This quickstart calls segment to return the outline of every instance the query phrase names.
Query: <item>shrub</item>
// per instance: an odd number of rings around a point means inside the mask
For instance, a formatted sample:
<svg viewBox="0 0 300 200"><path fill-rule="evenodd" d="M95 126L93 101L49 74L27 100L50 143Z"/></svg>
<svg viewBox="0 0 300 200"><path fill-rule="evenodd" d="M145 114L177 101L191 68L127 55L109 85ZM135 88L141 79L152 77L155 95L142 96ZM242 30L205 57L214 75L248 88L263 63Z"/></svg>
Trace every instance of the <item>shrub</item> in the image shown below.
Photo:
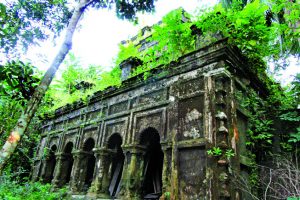
<svg viewBox="0 0 300 200"><path fill-rule="evenodd" d="M51 200L66 199L70 199L68 196L66 188L60 189L56 191L55 192L51 191L51 185L49 184L42 184L39 182L26 182L21 184L15 181L12 181L9 176L3 176L1 177L0 178L0 199L7 200L18 200L22 199L31 200Z"/></svg>

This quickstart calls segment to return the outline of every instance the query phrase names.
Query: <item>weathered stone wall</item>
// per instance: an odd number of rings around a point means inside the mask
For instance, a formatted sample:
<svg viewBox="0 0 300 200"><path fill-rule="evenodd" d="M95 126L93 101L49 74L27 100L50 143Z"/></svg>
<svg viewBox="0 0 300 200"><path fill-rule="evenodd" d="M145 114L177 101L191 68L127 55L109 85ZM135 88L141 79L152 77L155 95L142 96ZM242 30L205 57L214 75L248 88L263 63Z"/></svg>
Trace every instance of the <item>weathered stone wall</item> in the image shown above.
<svg viewBox="0 0 300 200"><path fill-rule="evenodd" d="M103 197L108 197L113 194L122 199L141 199L151 191L169 196L175 199L239 199L240 195L231 182L232 170L239 171L240 163L239 151L244 149L245 129L247 118L245 112L240 111L234 96L237 87L242 87L246 81L248 87L259 88L250 82L247 65L241 58L240 53L234 48L228 46L226 40L221 40L215 43L184 56L176 63L166 68L152 70L153 76L143 82L137 77L125 80L120 88L111 88L95 94L87 105L80 103L61 108L54 117L45 120L41 129L42 137L38 150L33 169L33 180L44 178L46 173L49 169L49 156L45 156L46 149L51 152L55 152L56 162L52 182L56 188L68 183L73 193L86 193ZM224 156L215 157L207 155L206 151L213 147L219 147L224 150L233 149L237 155L228 161ZM152 180L153 188L148 183L148 178L155 174L159 174ZM123 171L120 176L118 169ZM158 163L161 158L162 166ZM148 167L152 165L152 172Z"/></svg>

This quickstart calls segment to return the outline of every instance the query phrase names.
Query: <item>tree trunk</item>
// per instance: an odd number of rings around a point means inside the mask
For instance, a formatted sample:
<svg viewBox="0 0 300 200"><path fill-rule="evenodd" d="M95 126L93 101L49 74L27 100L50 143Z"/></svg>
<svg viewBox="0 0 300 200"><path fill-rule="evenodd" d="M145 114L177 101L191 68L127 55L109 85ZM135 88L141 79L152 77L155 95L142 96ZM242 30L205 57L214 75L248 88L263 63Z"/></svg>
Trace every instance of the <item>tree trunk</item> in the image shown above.
<svg viewBox="0 0 300 200"><path fill-rule="evenodd" d="M0 176L6 163L10 157L13 153L16 147L22 136L26 130L38 107L40 102L48 88L57 70L67 54L71 48L72 44L72 38L77 25L80 19L86 8L93 0L80 0L72 15L72 16L68 25L64 41L58 53L51 64L51 65L45 74L39 85L35 90L32 98L28 101L27 106L23 111L16 125L10 134L6 142L2 148L0 152Z"/></svg>

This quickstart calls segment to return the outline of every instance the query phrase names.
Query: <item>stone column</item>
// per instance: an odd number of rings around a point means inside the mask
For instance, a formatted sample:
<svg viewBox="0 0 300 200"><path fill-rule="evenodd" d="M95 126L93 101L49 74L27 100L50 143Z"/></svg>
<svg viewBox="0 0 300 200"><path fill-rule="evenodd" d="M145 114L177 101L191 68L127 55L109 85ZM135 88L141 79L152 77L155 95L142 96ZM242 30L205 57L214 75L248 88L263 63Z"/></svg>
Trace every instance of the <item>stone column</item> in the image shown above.
<svg viewBox="0 0 300 200"><path fill-rule="evenodd" d="M95 151L96 155L98 172L96 172L96 177L92 183L95 189L98 198L110 198L109 191L109 186L110 178L109 169L111 162L112 155L113 152L109 150L102 148Z"/></svg>
<svg viewBox="0 0 300 200"><path fill-rule="evenodd" d="M94 148L93 150L95 158L96 158L94 171L94 175L93 179L94 178L90 188L88 192L90 194L94 194L100 191L101 185L101 179L103 178L99 177L99 172L98 172L100 168L100 167L102 164L101 156L100 155L100 151L102 151L98 148Z"/></svg>
<svg viewBox="0 0 300 200"><path fill-rule="evenodd" d="M40 166L41 164L40 171L40 177L39 178L44 182L45 177L46 165L46 159L45 158L39 162L41 163Z"/></svg>
<svg viewBox="0 0 300 200"><path fill-rule="evenodd" d="M130 162L126 169L127 171L126 175L123 180L122 180L125 186L124 190L122 195L124 199L140 199L142 183L143 181L143 172L144 160L144 156L146 149L144 146L137 145L133 145L133 146L124 147L124 151L130 153L125 155L130 157Z"/></svg>
<svg viewBox="0 0 300 200"><path fill-rule="evenodd" d="M52 181L53 188L58 188L62 186L61 183L62 166L64 157L65 156L61 153L57 153L56 155L55 153L56 159L56 164L54 173L54 177Z"/></svg>
<svg viewBox="0 0 300 200"><path fill-rule="evenodd" d="M35 182L39 180L40 179L42 179L42 162L44 162L40 159L35 159L32 166L33 170L32 176L31 180Z"/></svg>
<svg viewBox="0 0 300 200"><path fill-rule="evenodd" d="M70 186L72 193L79 193L81 190L82 180L80 180L81 176L81 165L84 154L83 155L81 151L74 151L73 153L72 151L73 159L74 159L72 169L71 175Z"/></svg>

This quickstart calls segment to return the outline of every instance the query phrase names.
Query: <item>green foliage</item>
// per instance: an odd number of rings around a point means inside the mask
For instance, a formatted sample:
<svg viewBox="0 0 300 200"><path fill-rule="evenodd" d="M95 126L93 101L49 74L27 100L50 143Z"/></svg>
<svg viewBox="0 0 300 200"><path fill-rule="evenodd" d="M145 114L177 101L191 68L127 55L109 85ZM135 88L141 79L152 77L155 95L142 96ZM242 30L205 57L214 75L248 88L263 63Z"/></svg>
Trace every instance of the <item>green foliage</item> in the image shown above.
<svg viewBox="0 0 300 200"><path fill-rule="evenodd" d="M157 24L153 26L153 31L151 36L146 41L151 42L157 41L158 43L145 51L143 57L145 62L151 64L152 66L151 68L155 67L160 64L167 64L172 61L176 61L179 57L194 50L195 50L195 39L190 28L192 24L190 20L190 16L180 8L172 11L162 18L161 24ZM155 58L157 56L159 57L157 62L155 62ZM154 57L150 57L153 55Z"/></svg>
<svg viewBox="0 0 300 200"><path fill-rule="evenodd" d="M281 130L281 146L283 150L291 152L297 154L299 150L298 148L300 140L300 125L299 127L300 117L299 108L300 102L299 100L300 78L299 74L296 74L294 79L291 84L291 85L285 88L281 89L276 85L272 85L270 88L271 94L269 100L269 104L275 106L276 109L273 114L277 120L280 120L282 125Z"/></svg>
<svg viewBox="0 0 300 200"><path fill-rule="evenodd" d="M31 200L51 200L66 199L70 199L67 194L67 190L64 188L59 190L55 192L51 191L51 185L49 184L42 184L38 182L26 182L22 184L18 183L15 181L10 180L10 177L5 176L1 176L3 177L0 177L0 199L7 200L18 200L22 199Z"/></svg>
<svg viewBox="0 0 300 200"><path fill-rule="evenodd" d="M20 61L12 61L4 65L0 66L0 113L0 146L2 146L6 140L10 132L16 123L20 115L23 110L23 106L26 105L27 100L31 97L36 86L40 79L35 67L29 64L26 64ZM16 150L16 153L12 157L8 163L5 168L6 173L16 172L16 171L20 172L18 175L20 178L28 176L31 169L33 153L36 146L36 143L39 138L39 134L37 130L37 125L40 121L35 117L33 121L28 128Z"/></svg>
<svg viewBox="0 0 300 200"><path fill-rule="evenodd" d="M194 23L200 30L201 37L200 42L202 41L204 46L217 40L217 35L228 38L230 44L234 45L240 48L249 61L253 71L257 74L264 80L266 66L263 59L272 59L276 61L281 58L285 58L286 54L292 52L286 49L291 49L294 43L284 43L284 48L282 41L277 38L284 34L285 40L295 41L299 36L299 31L295 31L290 25L296 23L299 18L298 12L295 3L285 1L275 2L272 3L272 12L277 15L283 6L288 6L286 7L292 11L285 15L285 23L274 20L269 24L266 19L266 14L270 8L269 4L263 3L257 0L248 3L236 0L232 2L232 7L225 9L219 4L213 8L200 11L198 15L194 17L189 16L180 9L175 10L166 15L162 20L162 22L153 26L150 35L142 36L138 37L137 41L146 40L149 44L155 42L158 43L140 52L138 51L141 47L140 44L135 44L134 41L120 47L120 52L117 59L116 65L130 57L137 57L143 61L143 65L138 67L132 76L147 72L156 67L162 65L166 65L177 60L181 56L191 51L195 50L195 38L190 28ZM292 55L299 55L299 51L293 51ZM194 21L190 20L193 17Z"/></svg>
<svg viewBox="0 0 300 200"><path fill-rule="evenodd" d="M296 131L295 133L290 133L290 139L287 141L290 143L296 143L300 142L300 127L298 127L297 126Z"/></svg>
<svg viewBox="0 0 300 200"><path fill-rule="evenodd" d="M10 62L9 62L4 65L0 65L0 96L3 98L9 97L10 98L18 100L29 100L32 95L36 86L37 86L40 80L40 76L37 74L36 69L35 67L28 63L24 63L21 61L12 61Z"/></svg>
<svg viewBox="0 0 300 200"><path fill-rule="evenodd" d="M19 0L10 2L0 3L0 41L1 53L5 53L9 61L9 56L18 54L21 48L25 50L31 45L36 43L40 40L44 40L49 37L49 32L52 31L58 35L61 30L67 25L71 16L71 12L69 12L69 6L65 0L43 1L30 0L30 1ZM70 65L69 70L62 75L65 84L57 85L57 91L61 91L62 96L57 99L64 99L63 97L65 92L74 97L87 98L89 94L93 94L96 90L103 89L109 86L119 84L120 70L115 68L109 73L104 73L98 78L94 77L98 74L98 68L93 66L89 67L89 71L81 70L74 65ZM6 64L18 68L13 72L9 67L1 68L1 80L4 80L1 86L1 95L6 96L6 100L1 102L1 111L6 112L8 117L13 112L17 118L22 111L21 106L16 106L16 110L5 110L11 107L11 100L15 100L15 104L24 106L26 102L16 98L21 98L28 100L33 92L36 81L30 75L32 71L30 66L26 67L24 63L19 62L17 63L10 63ZM119 17L129 19L133 19L138 11L152 11L154 7L152 0L148 1L127 1L120 0L116 1L79 1L80 10L84 12L85 6L89 6L98 8L102 8L107 6L116 5L116 11ZM33 142L37 139L35 130L39 130L35 127L33 128L26 126L23 128L28 130L23 137L18 149L25 155L19 157L27 159L26 165L31 164L32 146L28 144L22 149L22 142ZM11 124L4 124L1 128L1 142L3 143L10 129ZM55 108L55 106L51 106L56 99L48 95L44 102L44 108L39 110L46 111L48 106ZM19 167L24 167L23 163L20 164L15 160L7 164L7 170L10 171L14 168ZM31 114L24 120L29 121L33 118ZM39 102L41 98L36 98L32 101ZM46 84L38 89L47 88ZM93 81L97 82L96 86L92 88L94 86ZM58 107L63 104L55 103ZM87 3L84 6L81 2Z"/></svg>
<svg viewBox="0 0 300 200"><path fill-rule="evenodd" d="M293 104L299 105L300 103L300 73L299 73L295 75L294 79L291 84L291 89L290 91L291 95L293 98L295 102Z"/></svg>
<svg viewBox="0 0 300 200"><path fill-rule="evenodd" d="M103 1L105 2L116 3L116 8L117 16L122 19L128 19L137 21L136 13L137 11L146 12L150 12L154 10L154 0L137 0L133 1L121 0L118 0L114 1Z"/></svg>
<svg viewBox="0 0 300 200"><path fill-rule="evenodd" d="M171 193L169 192L165 192L164 195L164 199L166 200L170 200L171 198Z"/></svg>
<svg viewBox="0 0 300 200"><path fill-rule="evenodd" d="M270 28L264 25L265 23L264 13L268 8L266 5L262 4L258 1L253 1L253 3L249 3L244 9L240 9L238 2L235 2L235 6L231 9L226 10L219 6L215 7L214 10L207 13L201 16L200 17L196 25L205 33L208 31L216 32L217 30L221 30L225 37L229 37L231 42L238 45L247 55L256 54L260 56L263 56L267 53L262 51L260 48L262 48L262 43L268 43L270 38Z"/></svg>
<svg viewBox="0 0 300 200"><path fill-rule="evenodd" d="M299 41L298 39L300 35L299 26L300 8L299 3L295 1L279 0L256 1L234 0L222 0L222 6L227 10L245 10L249 5L258 3L266 8L267 5L267 9L264 13L265 23L260 25L270 27L270 34L273 34L273 38L267 46L275 45L274 47L281 51L270 52L270 53L276 60L280 57L284 58L290 55L294 55L299 57L300 47ZM263 20L261 17L261 23ZM255 29L257 27L252 27Z"/></svg>
<svg viewBox="0 0 300 200"><path fill-rule="evenodd" d="M299 150L298 148L300 141L300 116L299 107L298 109L296 108L300 105L299 102L299 96L298 83L297 78L299 81L299 74L295 77L295 81L293 81L291 89L285 93L287 98L282 98L281 101L283 102L283 106L281 106L281 112L279 113L279 117L282 122L284 125L282 128L283 132L285 133L282 137L281 145L284 150L296 153L297 154Z"/></svg>
<svg viewBox="0 0 300 200"><path fill-rule="evenodd" d="M300 140L300 133L299 120L300 122L299 111L297 108L299 104L298 91L299 76L297 74L290 87L282 89L279 85L271 81L268 82L268 88L269 94L267 98L262 98L253 90L248 90L246 97L241 94L237 94L237 99L242 107L246 108L246 110L250 112L248 118L247 144L249 149L247 157L250 159L250 167L251 171L249 179L252 187L258 187L259 182L258 167L257 163L265 158L273 157L274 148L272 147L278 148L277 144L273 144L274 136L280 141L282 153L290 152L292 156L297 157L299 150L298 148Z"/></svg>
<svg viewBox="0 0 300 200"><path fill-rule="evenodd" d="M285 56L294 55L299 57L300 47L299 39L300 35L299 27L300 9L299 2L295 1L277 0L271 0L270 2L272 13L273 11L273 18L277 23L277 32L280 36L280 43L281 53Z"/></svg>
<svg viewBox="0 0 300 200"><path fill-rule="evenodd" d="M129 58L132 57L140 58L138 48L131 40L124 45L120 44L119 47L119 51L117 57L115 61L115 65L118 66L120 65L122 61L124 61Z"/></svg>
<svg viewBox="0 0 300 200"><path fill-rule="evenodd" d="M227 159L229 159L235 156L235 154L233 150L234 149L229 149L225 151L225 155Z"/></svg>
<svg viewBox="0 0 300 200"><path fill-rule="evenodd" d="M207 154L210 156L218 157L221 156L225 156L228 160L233 157L235 156L235 154L233 150L234 149L226 149L225 151L223 150L219 147L212 147L211 149L207 150Z"/></svg>
<svg viewBox="0 0 300 200"><path fill-rule="evenodd" d="M95 92L113 86L117 87L121 85L119 64L130 57L140 58L143 62L132 75L144 74L145 79L149 76L150 70L159 66L165 66L172 62L176 62L181 56L194 50L196 41L190 28L194 23L200 29L206 45L215 41L214 34L219 34L229 38L229 43L237 46L248 57L254 71L259 75L265 72L265 65L261 60L266 57L280 58L283 52L290 51L293 55L298 53L297 46L293 46L299 37L299 31L290 28L290 24L298 24L299 10L294 3L282 0L272 6L272 12L279 14L283 8L292 11L284 16L285 22L275 22L270 25L266 23L265 14L269 7L257 0L245 5L235 0L231 8L225 9L219 5L202 13L193 23L188 15L180 9L171 12L163 18L161 23L153 26L150 36L141 34L137 39L156 44L140 52L141 45L133 41L120 46L120 50L115 62L115 66L110 72L104 71L102 67L96 66L90 66L84 69L74 55L70 54L69 58L66 62L67 67L50 87L44 100L44 105L39 109L42 114L79 100L86 101ZM52 30L62 30L69 18L69 13L65 6L65 1L20 1L9 8L0 2L0 44L3 50L7 53L20 43L26 48L37 39L45 39L48 35L36 26L43 22ZM255 155L270 150L274 132L273 126L275 117L279 114L282 120L292 122L299 122L298 113L293 111L285 113L277 112L272 107L280 104L281 108L290 108L290 100L299 102L299 74L291 94L285 96L276 84L270 84L271 95L268 101L263 101L253 90L242 103L251 113L249 117L248 146L251 151L250 155L252 162L250 181L252 185L256 185L258 181L258 175L255 163ZM38 80L31 65L20 62L11 62L0 68L1 89L0 94L6 97L0 99L0 108L1 120L0 135L3 142L22 110L22 104L30 98ZM8 182L2 181L0 188L0 197L7 199L57 199L64 198L64 192L58 193L49 193L50 185L43 186L38 183L29 183L21 186L14 182ZM17 152L6 167L6 172L18 171L22 174L29 172L32 161L33 149L38 138L37 128L32 123L18 147ZM116 1L119 17L134 19L136 10L149 11L153 9L153 1L127 1ZM289 132L289 136L283 144L292 151L300 140L300 128L296 127L293 132ZM217 146L207 151L208 155L215 156L223 156L229 159L235 155L232 149L223 150ZM58 20L52 21L52 15L45 15L54 9L59 9ZM105 3L98 1L92 6L99 7L109 7L111 3ZM284 45L277 39L280 34L286 36ZM83 89L78 87L83 82L88 83L88 87ZM170 193L165 192L166 199L170 197ZM45 157L49 151L44 151ZM20 179L25 179L23 174Z"/></svg>
<svg viewBox="0 0 300 200"><path fill-rule="evenodd" d="M120 77L120 70L117 66L110 71L104 71L101 66L89 66L86 68L81 67L80 61L72 54L69 54L69 58L65 61L66 69L61 71L61 77L57 77L50 86L46 94L44 99L44 103L40 109L41 113L48 113L52 111L67 104L71 104L75 102L80 100L86 102L90 96L92 96L96 91L103 90L110 86L119 86L121 82Z"/></svg>
<svg viewBox="0 0 300 200"><path fill-rule="evenodd" d="M253 71L267 84L271 92L269 100L264 102L254 91L242 102L243 106L251 111L248 134L249 140L247 143L248 147L256 152L269 148L272 143L274 131L273 127L275 117L270 116L270 109L278 115L274 105L279 105L282 107L289 107L289 101L295 98L290 95L284 95L279 86L270 81L266 82L265 75L266 66L261 59L272 56L279 59L281 51L279 49L278 33L280 29L288 24L275 21L271 24L267 24L265 14L270 7L257 0L249 3L237 1L233 1L231 7L226 9L219 5L211 9L206 10L196 17L189 16L181 9L174 10L168 14L163 18L161 23L154 25L150 31L141 33L136 39L120 46L120 50L115 62L115 66L111 72L105 72L101 75L97 75L98 79L94 76L91 80L95 85L92 89L83 92L74 90L74 86L82 80L86 80L85 70L80 70L77 63L75 67L71 62L70 65L62 77L61 88L57 85L52 86L52 97L54 104L53 109L57 108L67 103L71 103L83 97L88 97L95 91L104 89L110 86L119 86L121 83L119 66L121 62L129 58L135 57L142 60L143 64L137 68L130 76L135 76L142 73L146 79L150 74L150 70L156 67L167 65L171 62L176 60L181 56L191 51L195 50L195 39L190 28L194 23L201 31L201 36L207 44L216 40L213 35L220 34L224 37L228 37L230 43L239 47L248 58ZM284 2L281 2L272 4L272 9L274 13L278 13ZM142 49L143 42L154 45ZM287 15L286 20L295 22L295 18ZM216 156L216 152L212 150L210 153ZM190 19L192 18L196 19L193 23ZM295 6L293 3L288 6ZM290 135L295 138L296 135ZM70 81L67 77L71 77Z"/></svg>
<svg viewBox="0 0 300 200"><path fill-rule="evenodd" d="M246 143L250 149L254 152L259 152L263 150L263 148L265 152L268 148L272 147L271 146L274 132L273 134L274 129L272 127L273 123L273 119L269 116L268 115L270 112L268 105L267 107L267 102L263 102L261 98L252 90L250 90L249 89L247 98L243 99L242 103L241 101L241 106L245 108L249 111L250 111L248 120L248 130L247 132L248 140Z"/></svg>
<svg viewBox="0 0 300 200"><path fill-rule="evenodd" d="M265 23L265 13L268 9L268 7L257 0L246 5L242 10L239 1L234 1L234 6L231 8L226 10L219 5L200 16L199 17L196 23L197 27L202 31L204 37L213 33L219 32L224 36L229 38L229 42L234 45L240 48L243 53L251 60L259 58L262 58L273 55L278 54L278 47L274 43L276 39L276 34L274 34L274 27L268 27ZM254 71L264 71L265 69L264 65L260 66L254 66ZM264 69L256 69L260 67Z"/></svg>
<svg viewBox="0 0 300 200"><path fill-rule="evenodd" d="M62 29L66 26L71 16L71 13L68 8L65 0L60 1L34 0L27 1L23 0L17 1L10 1L6 3L0 3L0 40L1 52L14 55L19 50L26 50L31 44L35 44L39 41L43 41L49 37L49 33L53 33L56 35L58 35Z"/></svg>
<svg viewBox="0 0 300 200"><path fill-rule="evenodd" d="M5 53L8 55L14 55L22 50L27 50L30 45L36 44L49 38L49 36L54 36L54 38L59 35L62 30L66 27L72 15L72 3L66 0L54 0L50 1L46 0L20 0L16 1L8 1L4 3L0 3L0 41L1 53ZM138 0L134 1L120 0L115 1L93 1L90 3L90 7L99 8L110 8L115 7L117 16L122 19L128 19L133 21L137 21L136 12L150 12L154 10L154 0Z"/></svg>
<svg viewBox="0 0 300 200"><path fill-rule="evenodd" d="M251 152L247 152L247 157L249 160L248 166L250 167L249 179L249 183L251 187L251 188L255 190L259 185L259 172L256 156L255 154Z"/></svg>
<svg viewBox="0 0 300 200"><path fill-rule="evenodd" d="M192 23L188 14L181 9L177 9L172 11L165 16L163 18L161 22L153 26L150 33L146 33L140 34L136 41L131 41L124 45L120 45L119 53L116 60L116 67L123 61L131 57L135 57L140 59L144 62L141 66L137 67L135 71L132 74L133 77L139 74L144 74L144 79L149 75L148 71L152 69L161 65L166 65L173 61L176 62L179 57L194 50L195 50L195 36L193 36L190 27ZM140 44L135 43L143 41L149 44L154 44L151 46L146 48L141 51L138 50L142 48Z"/></svg>
<svg viewBox="0 0 300 200"><path fill-rule="evenodd" d="M207 154L211 156L221 156L223 152L221 148L219 147L214 147L211 149L207 150Z"/></svg>
<svg viewBox="0 0 300 200"><path fill-rule="evenodd" d="M287 200L299 200L300 198L300 197L288 197Z"/></svg>

